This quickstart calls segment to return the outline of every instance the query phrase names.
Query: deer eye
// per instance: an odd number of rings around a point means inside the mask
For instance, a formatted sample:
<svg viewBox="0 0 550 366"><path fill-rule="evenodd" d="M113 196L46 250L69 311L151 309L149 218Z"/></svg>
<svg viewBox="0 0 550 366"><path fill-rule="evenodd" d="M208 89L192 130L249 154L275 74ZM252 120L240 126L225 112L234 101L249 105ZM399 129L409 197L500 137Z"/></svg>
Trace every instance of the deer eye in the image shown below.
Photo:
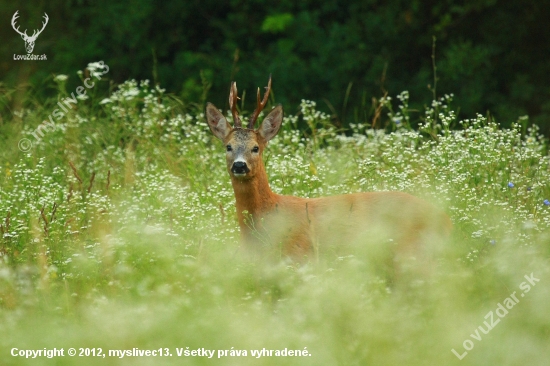
<svg viewBox="0 0 550 366"><path fill-rule="evenodd" d="M232 146L231 145L227 145L226 147L226 151L230 152L231 150L232 152Z"/></svg>
<svg viewBox="0 0 550 366"><path fill-rule="evenodd" d="M253 146L252 152L255 153L259 152L259 148L260 147L256 146L254 148Z"/></svg>

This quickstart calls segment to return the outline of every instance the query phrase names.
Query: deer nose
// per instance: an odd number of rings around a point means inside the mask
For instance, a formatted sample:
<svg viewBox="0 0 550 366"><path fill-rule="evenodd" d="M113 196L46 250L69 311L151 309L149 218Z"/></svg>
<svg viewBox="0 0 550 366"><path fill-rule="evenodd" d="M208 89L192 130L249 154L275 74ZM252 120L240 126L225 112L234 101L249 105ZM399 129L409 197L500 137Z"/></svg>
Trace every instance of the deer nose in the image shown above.
<svg viewBox="0 0 550 366"><path fill-rule="evenodd" d="M233 163L231 170L234 174L245 174L249 172L249 168L247 166L246 162L240 161L238 161Z"/></svg>

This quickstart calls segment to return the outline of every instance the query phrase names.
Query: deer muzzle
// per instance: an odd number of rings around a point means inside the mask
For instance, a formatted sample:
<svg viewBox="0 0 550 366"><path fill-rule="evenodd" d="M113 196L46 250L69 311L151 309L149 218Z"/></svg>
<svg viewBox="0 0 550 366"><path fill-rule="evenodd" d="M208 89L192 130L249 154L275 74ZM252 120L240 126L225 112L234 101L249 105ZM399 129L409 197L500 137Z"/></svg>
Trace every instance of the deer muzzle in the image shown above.
<svg viewBox="0 0 550 366"><path fill-rule="evenodd" d="M232 164L231 171L235 176L243 176L249 172L250 171L245 161L236 161Z"/></svg>

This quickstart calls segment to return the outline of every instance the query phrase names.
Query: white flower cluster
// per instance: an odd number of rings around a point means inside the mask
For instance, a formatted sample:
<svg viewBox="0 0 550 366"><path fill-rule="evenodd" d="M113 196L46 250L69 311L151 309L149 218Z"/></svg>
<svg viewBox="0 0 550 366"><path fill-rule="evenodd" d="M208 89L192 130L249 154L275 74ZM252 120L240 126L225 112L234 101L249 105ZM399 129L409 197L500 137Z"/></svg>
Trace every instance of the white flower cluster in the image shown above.
<svg viewBox="0 0 550 366"><path fill-rule="evenodd" d="M18 258L33 242L33 256L46 255L51 269L49 276L74 276L85 261L100 265L110 254L124 274L130 262L135 266L148 258L156 260L150 243L167 240L179 248L175 251L187 261L197 257L204 243L238 242L233 194L225 166L223 146L212 137L201 113L178 113L162 89L150 87L148 82L130 80L123 84L108 98L101 101L104 117L76 112L63 125L64 133L54 133L39 146L45 157L36 160L29 154L17 164L0 171L7 181L0 188L0 220L4 245L11 258ZM544 202L550 198L547 183L550 179L549 159L545 152L545 141L534 126L524 136L521 132L521 121L510 129L504 129L480 115L461 122L462 129L450 130L450 124L457 118L447 103L453 96L446 96L428 109L422 132L400 127L389 133L372 127L370 122L353 124L347 136L335 128L329 115L318 111L314 102L302 101L300 114L286 118L278 137L271 141L263 156L273 190L279 193L310 197L364 191L393 190L405 191L437 201L447 208L456 226L480 246L473 249L465 260L475 260L484 244L508 241L527 245L531 237L550 230L550 208ZM402 104L397 113L389 112L388 118L397 124L396 117L408 125L407 92L397 96ZM138 243L146 247L137 259L128 248ZM300 119L309 127L304 133L295 128ZM388 96L379 102L385 104L391 100ZM75 162L75 174L68 161Z"/></svg>

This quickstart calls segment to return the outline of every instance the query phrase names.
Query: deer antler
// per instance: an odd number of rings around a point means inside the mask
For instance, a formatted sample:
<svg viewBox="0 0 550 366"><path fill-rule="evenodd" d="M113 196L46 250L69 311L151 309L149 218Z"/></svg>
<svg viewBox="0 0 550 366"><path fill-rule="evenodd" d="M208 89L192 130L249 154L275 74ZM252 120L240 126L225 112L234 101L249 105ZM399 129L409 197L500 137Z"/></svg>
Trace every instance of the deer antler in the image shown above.
<svg viewBox="0 0 550 366"><path fill-rule="evenodd" d="M253 129L256 121L261 111L262 111L266 104L270 93L271 87L271 75L270 75L268 83L264 97L262 101L260 101L260 88L258 88L257 93L257 105L256 109L251 117L247 127L250 129Z"/></svg>
<svg viewBox="0 0 550 366"><path fill-rule="evenodd" d="M238 115L238 112L236 108L237 100L239 99L236 84L236 82L232 82L230 90L229 99L229 103L233 118L234 122L234 127L237 128L241 128L242 124L240 119Z"/></svg>
<svg viewBox="0 0 550 366"><path fill-rule="evenodd" d="M38 32L36 29L33 33L33 36L30 38L36 38L44 29L48 23L49 19L48 15L45 13L43 17L44 17L45 21L43 23L42 30L41 28Z"/></svg>
<svg viewBox="0 0 550 366"><path fill-rule="evenodd" d="M26 33L26 29L24 33L23 33L19 31L19 27L18 25L16 29L16 19L19 17L18 12L19 11L16 11L13 16L12 19L11 24L13 28L16 32L22 36L24 36L28 37Z"/></svg>
<svg viewBox="0 0 550 366"><path fill-rule="evenodd" d="M24 32L19 31L19 26L16 27L16 20L19 16L17 10L13 15L12 19L11 24L13 28L15 31L26 39L31 39L29 40L35 39L37 38L39 34L43 31L47 24L49 20L49 16L45 13L43 17L44 17L45 21L41 24L43 24L42 29L38 30L34 30L32 36L28 36L26 32L27 30Z"/></svg>

